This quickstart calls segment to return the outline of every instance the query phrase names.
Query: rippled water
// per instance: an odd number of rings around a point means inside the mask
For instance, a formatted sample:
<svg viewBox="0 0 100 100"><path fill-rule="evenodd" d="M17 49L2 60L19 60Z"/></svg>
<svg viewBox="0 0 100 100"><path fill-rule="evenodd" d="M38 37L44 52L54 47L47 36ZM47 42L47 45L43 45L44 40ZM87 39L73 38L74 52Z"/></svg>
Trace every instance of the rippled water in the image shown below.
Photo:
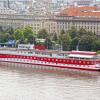
<svg viewBox="0 0 100 100"><path fill-rule="evenodd" d="M93 72L83 71L85 72L79 71L74 71L76 70L68 71L63 71L48 69L41 69L31 68L31 67L29 68L28 69L26 64L24 67L20 65L20 66L9 65L0 64L0 100L100 100L100 72Z"/></svg>

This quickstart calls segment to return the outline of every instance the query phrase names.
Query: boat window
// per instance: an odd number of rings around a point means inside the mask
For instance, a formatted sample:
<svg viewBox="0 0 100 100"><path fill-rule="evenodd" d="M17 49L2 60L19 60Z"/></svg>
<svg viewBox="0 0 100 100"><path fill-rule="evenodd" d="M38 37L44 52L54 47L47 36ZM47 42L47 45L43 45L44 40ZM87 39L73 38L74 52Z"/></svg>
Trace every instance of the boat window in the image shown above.
<svg viewBox="0 0 100 100"><path fill-rule="evenodd" d="M50 56L52 56L52 53L50 53Z"/></svg>
<svg viewBox="0 0 100 100"><path fill-rule="evenodd" d="M93 60L90 58L85 58L85 60Z"/></svg>
<svg viewBox="0 0 100 100"><path fill-rule="evenodd" d="M32 54L32 52L29 52L27 53Z"/></svg>
<svg viewBox="0 0 100 100"><path fill-rule="evenodd" d="M77 57L70 57L68 58L75 59L79 60L81 58Z"/></svg>
<svg viewBox="0 0 100 100"><path fill-rule="evenodd" d="M77 58L71 57L69 58L74 59L75 59Z"/></svg>
<svg viewBox="0 0 100 100"><path fill-rule="evenodd" d="M96 60L100 59L100 57L98 56L97 56L92 59Z"/></svg>
<svg viewBox="0 0 100 100"><path fill-rule="evenodd" d="M35 54L40 54L40 52L35 51Z"/></svg>
<svg viewBox="0 0 100 100"><path fill-rule="evenodd" d="M67 59L68 55L68 54L64 54L64 55Z"/></svg>
<svg viewBox="0 0 100 100"><path fill-rule="evenodd" d="M20 53L23 53L23 51L20 51Z"/></svg>
<svg viewBox="0 0 100 100"><path fill-rule="evenodd" d="M58 56L64 56L64 54L60 53L59 52Z"/></svg>
<svg viewBox="0 0 100 100"><path fill-rule="evenodd" d="M45 52L41 52L42 55L46 55L46 53Z"/></svg>
<svg viewBox="0 0 100 100"><path fill-rule="evenodd" d="M84 58L79 58L82 59L86 59Z"/></svg>

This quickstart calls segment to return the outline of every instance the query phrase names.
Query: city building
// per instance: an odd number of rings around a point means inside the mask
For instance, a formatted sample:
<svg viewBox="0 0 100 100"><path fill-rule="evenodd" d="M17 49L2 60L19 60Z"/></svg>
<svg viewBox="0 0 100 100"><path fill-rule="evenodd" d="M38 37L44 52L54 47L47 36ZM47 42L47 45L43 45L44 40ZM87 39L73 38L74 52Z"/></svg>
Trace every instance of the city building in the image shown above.
<svg viewBox="0 0 100 100"><path fill-rule="evenodd" d="M12 12L7 13L3 13L3 10L2 13L0 15L0 26L1 26L5 29L9 28L10 27L16 28L21 27L28 25L31 25L33 28L33 32L37 34L41 29L45 29L47 30L49 34L57 33L59 35L62 29L63 30L67 31L73 27L73 26L77 28L78 31L81 28L83 28L87 30L87 31L91 31L97 35L98 37L100 34L100 12L99 7L93 6L88 6L90 7L84 6L86 7L81 6L83 7L68 7L60 12L60 13L55 16L45 16L41 15L41 16L33 14L23 14L13 13L15 12L11 13Z"/></svg>
<svg viewBox="0 0 100 100"><path fill-rule="evenodd" d="M60 34L61 30L67 31L71 29L71 27L74 27L78 30L82 28L88 31L92 32L98 36L100 36L100 18L92 17L85 17L71 16L58 16L56 17L57 27L57 33Z"/></svg>
<svg viewBox="0 0 100 100"><path fill-rule="evenodd" d="M100 7L94 6L71 6L73 7L68 7L63 10L58 14L62 16L63 16L67 15L65 16L82 16L86 17L87 15L87 17L91 16L96 17L100 17Z"/></svg>
<svg viewBox="0 0 100 100"><path fill-rule="evenodd" d="M35 16L32 14L0 14L0 26L4 27L2 28L4 29L8 29L6 28L13 27L15 29L20 27L24 27L24 26L28 25L32 26L33 30L33 32L37 34L39 30L44 29L46 29L49 34L56 33L57 30L56 27L57 26L55 21L53 19L55 18L40 16Z"/></svg>
<svg viewBox="0 0 100 100"><path fill-rule="evenodd" d="M13 14L18 13L16 11L8 8L2 8L4 7L0 8L0 14Z"/></svg>
<svg viewBox="0 0 100 100"><path fill-rule="evenodd" d="M69 7L60 12L59 15L56 16L57 28L57 32L59 35L62 29L66 31L69 31L67 30L71 29L72 26L76 27L77 30L80 30L78 29L83 28L87 30L87 31L91 31L97 35L100 35L100 8L99 8L95 6L87 6L77 7L73 6L75 7Z"/></svg>
<svg viewBox="0 0 100 100"><path fill-rule="evenodd" d="M92 4L93 2L93 0L73 0L72 4L75 6L88 6Z"/></svg>

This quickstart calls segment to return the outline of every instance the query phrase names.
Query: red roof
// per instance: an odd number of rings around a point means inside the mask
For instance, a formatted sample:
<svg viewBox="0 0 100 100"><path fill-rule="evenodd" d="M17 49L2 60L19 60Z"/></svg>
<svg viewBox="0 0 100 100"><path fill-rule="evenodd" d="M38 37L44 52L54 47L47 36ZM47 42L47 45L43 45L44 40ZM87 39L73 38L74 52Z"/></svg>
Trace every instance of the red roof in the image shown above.
<svg viewBox="0 0 100 100"><path fill-rule="evenodd" d="M95 16L100 17L100 8L95 6L89 6L77 7L73 7L75 6L66 8L59 13L60 16L65 16L63 15L72 16Z"/></svg>

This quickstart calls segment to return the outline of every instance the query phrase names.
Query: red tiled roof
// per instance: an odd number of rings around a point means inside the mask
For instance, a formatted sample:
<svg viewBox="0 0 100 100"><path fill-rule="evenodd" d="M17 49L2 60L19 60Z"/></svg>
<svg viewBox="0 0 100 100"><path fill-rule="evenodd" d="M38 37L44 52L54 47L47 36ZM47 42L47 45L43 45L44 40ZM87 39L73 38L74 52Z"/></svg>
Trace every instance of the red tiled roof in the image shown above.
<svg viewBox="0 0 100 100"><path fill-rule="evenodd" d="M100 17L100 9L98 7L94 6L87 6L83 7L69 7L60 12L59 15L64 16L62 15L73 16L96 16Z"/></svg>

